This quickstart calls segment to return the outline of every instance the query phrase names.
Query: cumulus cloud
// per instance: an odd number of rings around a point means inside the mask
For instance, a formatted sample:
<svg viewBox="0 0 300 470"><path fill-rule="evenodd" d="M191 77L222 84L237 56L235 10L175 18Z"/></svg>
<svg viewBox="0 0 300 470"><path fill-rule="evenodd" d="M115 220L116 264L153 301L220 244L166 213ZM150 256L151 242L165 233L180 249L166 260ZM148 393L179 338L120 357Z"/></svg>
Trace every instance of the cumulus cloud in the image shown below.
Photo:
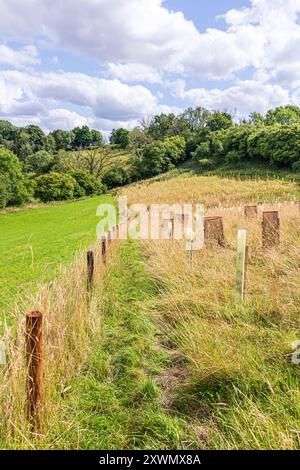
<svg viewBox="0 0 300 470"><path fill-rule="evenodd" d="M50 125L54 118L61 119L65 127L78 120L93 122L104 128L115 127L119 124L130 127L143 117L162 112L180 112L179 108L161 104L161 100L167 101L166 94L152 93L153 85L166 86L167 80L173 80L173 93L178 100L182 100L182 107L189 104L232 110L237 109L240 116L255 110L263 112L268 108L290 102L298 103L300 94L300 25L299 21L300 0L251 0L248 8L232 9L224 13L225 29L209 28L202 32L179 11L170 11L163 0L65 0L61 2L51 2L47 0L0 0L0 31L5 40L11 38L28 44L53 46L54 51L67 50L96 61L105 69L102 78L80 73L67 73L41 72L21 69L38 65L38 51L32 46L17 50L0 45L0 63L20 70L0 71L0 113L8 115L14 110L17 117L21 113L32 118L35 109L44 125ZM230 79L232 86L197 87L187 88L182 81L174 82L178 77L195 81L200 78L219 80Z"/></svg>
<svg viewBox="0 0 300 470"><path fill-rule="evenodd" d="M118 79L125 82L147 82L151 84L162 83L162 76L160 72L153 67L144 64L132 63L126 63L122 64L118 63L109 63L106 72L108 76Z"/></svg>
<svg viewBox="0 0 300 470"><path fill-rule="evenodd" d="M289 90L285 89L280 86L257 80L239 80L235 85L226 89L214 88L210 89L204 88L196 88L186 89L184 81L179 81L173 84L173 91L174 95L189 102L194 106L201 106L213 109L226 110L236 114L236 118L246 116L254 111L264 113L270 108L285 105L291 102L298 103L298 99L290 95Z"/></svg>
<svg viewBox="0 0 300 470"><path fill-rule="evenodd" d="M32 46L27 46L21 49L16 50L6 45L0 45L0 65L8 65L17 68L22 68L38 64L40 61L36 47Z"/></svg>
<svg viewBox="0 0 300 470"><path fill-rule="evenodd" d="M134 66L142 74L149 77L150 67L152 71L150 75L153 83L153 67L162 71L178 73L187 72L205 75L210 78L222 78L250 65L256 65L263 54L266 38L260 26L247 21L244 14L244 21L234 22L232 18L239 13L233 11L225 18L232 23L227 31L208 29L201 34L192 21L188 21L181 12L172 12L165 7L162 0L89 0L85 0L84 5L78 0L67 0L59 3L46 0L0 0L1 11L0 24L1 31L5 34L13 34L28 40L32 40L41 34L55 45L65 48L95 59L102 63L110 63L109 68L118 79L123 68L118 64L125 64L123 71L131 81ZM141 71L141 64L149 68ZM18 15L13 14L18 10Z"/></svg>
<svg viewBox="0 0 300 470"><path fill-rule="evenodd" d="M71 112L67 113L61 104L68 104L74 106L81 107L84 115L88 114L94 120L98 119L109 122L118 121L126 125L137 121L143 117L162 112L180 112L179 108L160 104L158 98L146 88L140 85L131 86L123 83L116 79L111 80L94 77L81 73L27 72L7 70L0 72L0 115L13 115L18 108L31 108L32 112L26 114L33 114L33 106L38 107L54 106L58 108L50 113L49 119L57 119L56 128L61 121L64 128L73 126L75 117L78 121L86 123L86 117Z"/></svg>

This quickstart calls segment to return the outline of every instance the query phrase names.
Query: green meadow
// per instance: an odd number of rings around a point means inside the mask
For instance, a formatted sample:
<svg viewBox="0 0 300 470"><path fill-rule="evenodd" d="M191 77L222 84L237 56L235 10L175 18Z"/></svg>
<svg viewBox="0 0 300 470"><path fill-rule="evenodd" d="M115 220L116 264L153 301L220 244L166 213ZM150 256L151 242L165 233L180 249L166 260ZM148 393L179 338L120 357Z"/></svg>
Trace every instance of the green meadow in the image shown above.
<svg viewBox="0 0 300 470"><path fill-rule="evenodd" d="M78 250L86 249L96 238L96 227L99 220L96 215L96 208L101 203L114 201L110 196L100 196L71 202L49 205L35 209L25 209L0 215L0 231L1 235L0 250L0 280L1 284L0 299L0 308L1 316L9 312L15 299L27 290L33 290L40 282L49 282L58 272L60 265L64 265L71 261Z"/></svg>

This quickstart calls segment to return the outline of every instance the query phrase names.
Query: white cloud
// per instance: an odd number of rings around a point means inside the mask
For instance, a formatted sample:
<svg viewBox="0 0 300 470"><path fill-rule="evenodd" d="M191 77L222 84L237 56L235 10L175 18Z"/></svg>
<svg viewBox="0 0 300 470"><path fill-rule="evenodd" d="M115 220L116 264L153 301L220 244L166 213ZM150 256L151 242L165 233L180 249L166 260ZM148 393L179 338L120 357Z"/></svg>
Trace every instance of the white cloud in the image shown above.
<svg viewBox="0 0 300 470"><path fill-rule="evenodd" d="M56 108L58 109L53 109L49 111L46 115L42 116L40 120L40 124L46 129L52 131L50 130L59 129L68 130L73 128L77 126L89 125L90 123L89 119L75 112L69 111L71 110L60 108Z"/></svg>
<svg viewBox="0 0 300 470"><path fill-rule="evenodd" d="M38 64L40 61L36 47L32 46L27 46L21 49L17 50L11 48L5 45L0 45L0 65L7 65L12 66L18 68L22 68Z"/></svg>
<svg viewBox="0 0 300 470"><path fill-rule="evenodd" d="M65 0L61 2L51 2L47 0L0 0L0 30L3 37L21 40L28 44L54 46L55 54L60 50L70 50L79 55L94 59L105 68L104 79L81 73L71 73L4 71L0 72L0 113L8 115L14 110L16 116L22 113L30 117L35 109L41 119L61 119L66 127L77 119L88 119L106 128L117 123L129 127L143 117L162 112L179 112L178 108L161 104L160 100L166 100L166 94L152 93L143 83L167 85L166 78L174 79L173 73L186 79L218 79L231 78L233 85L223 90L221 85L213 89L194 86L188 90L180 80L175 88L175 96L187 103L223 109L237 110L240 116L255 110L264 112L267 108L290 102L298 103L300 94L300 26L299 22L300 0L251 0L248 8L230 10L223 16L226 22L225 30L210 28L202 32L180 12L170 12L163 0ZM38 62L37 50L32 46L17 50L0 45L0 63L19 68L35 66ZM58 111L49 116L46 108ZM82 107L83 116L74 111ZM241 76L250 78L241 80Z"/></svg>
<svg viewBox="0 0 300 470"><path fill-rule="evenodd" d="M201 88L197 88L186 90L184 81L179 81L173 84L173 93L181 99L189 101L192 106L201 106L213 109L226 110L236 114L237 117L241 117L246 116L254 111L265 113L269 108L284 105L293 102L298 103L296 96L290 96L289 90L285 89L278 85L273 85L269 83L257 80L240 80L233 86L226 89L215 88L211 89Z"/></svg>
<svg viewBox="0 0 300 470"><path fill-rule="evenodd" d="M162 83L162 76L160 72L153 67L144 64L132 63L127 63L123 64L117 63L109 63L106 72L108 76L118 79L125 82L147 82L151 84L158 83Z"/></svg>
<svg viewBox="0 0 300 470"><path fill-rule="evenodd" d="M148 77L151 69L151 80L153 80L153 68L163 71L180 73L184 72L204 75L210 78L223 78L249 65L256 65L263 55L266 39L263 30L258 26L245 22L230 26L228 31L209 29L203 33L199 32L192 21L188 21L181 12L172 12L163 6L162 0L92 0L85 0L84 4L78 0L65 0L59 3L43 0L0 0L2 14L0 18L0 27L3 34L13 34L28 40L32 40L41 34L55 45L93 58L102 63L109 63L109 70L113 71L118 79L123 68L118 64L124 64L123 71L129 82L132 78L133 67ZM143 65L149 68L143 71L139 68Z"/></svg>
<svg viewBox="0 0 300 470"><path fill-rule="evenodd" d="M48 128L60 126L64 128L72 127L75 121L86 123L88 119L110 123L112 127L116 127L116 122L122 123L124 127L129 127L143 117L162 112L180 112L179 108L160 104L158 98L145 87L138 85L132 86L122 83L118 79L111 80L92 77L82 73L64 73L26 72L7 70L9 71L0 71L0 116L20 114L23 107L25 115L32 115L34 111L46 114L46 107L56 108L47 115L48 122L44 119L40 122ZM66 105L81 107L83 112L84 116L64 109ZM50 126L49 122L54 123L56 118L57 123Z"/></svg>

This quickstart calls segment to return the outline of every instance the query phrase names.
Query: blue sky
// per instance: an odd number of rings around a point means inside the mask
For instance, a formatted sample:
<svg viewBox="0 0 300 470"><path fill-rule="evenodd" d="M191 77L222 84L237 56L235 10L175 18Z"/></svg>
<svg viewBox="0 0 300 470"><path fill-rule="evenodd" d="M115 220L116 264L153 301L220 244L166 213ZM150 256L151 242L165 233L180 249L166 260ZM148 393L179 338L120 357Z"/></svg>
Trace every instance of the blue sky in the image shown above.
<svg viewBox="0 0 300 470"><path fill-rule="evenodd" d="M143 117L147 118L162 112L179 113L187 107L201 106L234 112L237 120L256 110L265 114L268 108L291 103L300 104L300 32L299 20L300 0L176 0L57 0L0 0L0 119L7 119L18 125L36 123L48 131L58 128L69 129L77 125L87 124L101 130L107 137L112 128L122 126L130 129L137 125Z"/></svg>

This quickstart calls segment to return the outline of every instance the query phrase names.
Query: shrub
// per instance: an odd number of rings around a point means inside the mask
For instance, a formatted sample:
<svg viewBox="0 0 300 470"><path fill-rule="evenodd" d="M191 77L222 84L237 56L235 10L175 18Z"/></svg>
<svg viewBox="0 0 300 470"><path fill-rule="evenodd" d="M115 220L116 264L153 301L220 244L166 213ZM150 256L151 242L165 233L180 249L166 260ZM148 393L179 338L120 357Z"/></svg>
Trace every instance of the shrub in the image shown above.
<svg viewBox="0 0 300 470"><path fill-rule="evenodd" d="M214 161L210 159L200 159L198 163L199 165L199 169L204 171L213 169L215 165Z"/></svg>
<svg viewBox="0 0 300 470"><path fill-rule="evenodd" d="M107 171L102 178L102 182L106 185L108 189L111 189L120 186L122 186L128 182L128 177L125 170L122 168L114 167Z"/></svg>
<svg viewBox="0 0 300 470"><path fill-rule="evenodd" d="M70 175L51 172L44 175L39 176L36 180L35 196L39 199L44 202L63 200L69 199L73 198L78 190L76 180Z"/></svg>
<svg viewBox="0 0 300 470"><path fill-rule="evenodd" d="M79 187L75 192L75 197L80 197L85 195L89 196L94 195L100 195L106 192L106 188L96 177L92 175L86 170L75 169L70 172L70 175L74 178L77 183Z"/></svg>
<svg viewBox="0 0 300 470"><path fill-rule="evenodd" d="M276 124L259 128L257 131L248 138L248 142L249 154L252 158L265 159L271 163L283 166L291 166L299 160L300 156L300 124L294 124L289 126Z"/></svg>
<svg viewBox="0 0 300 470"><path fill-rule="evenodd" d="M293 170L297 172L300 172L300 159L294 163L292 167Z"/></svg>

